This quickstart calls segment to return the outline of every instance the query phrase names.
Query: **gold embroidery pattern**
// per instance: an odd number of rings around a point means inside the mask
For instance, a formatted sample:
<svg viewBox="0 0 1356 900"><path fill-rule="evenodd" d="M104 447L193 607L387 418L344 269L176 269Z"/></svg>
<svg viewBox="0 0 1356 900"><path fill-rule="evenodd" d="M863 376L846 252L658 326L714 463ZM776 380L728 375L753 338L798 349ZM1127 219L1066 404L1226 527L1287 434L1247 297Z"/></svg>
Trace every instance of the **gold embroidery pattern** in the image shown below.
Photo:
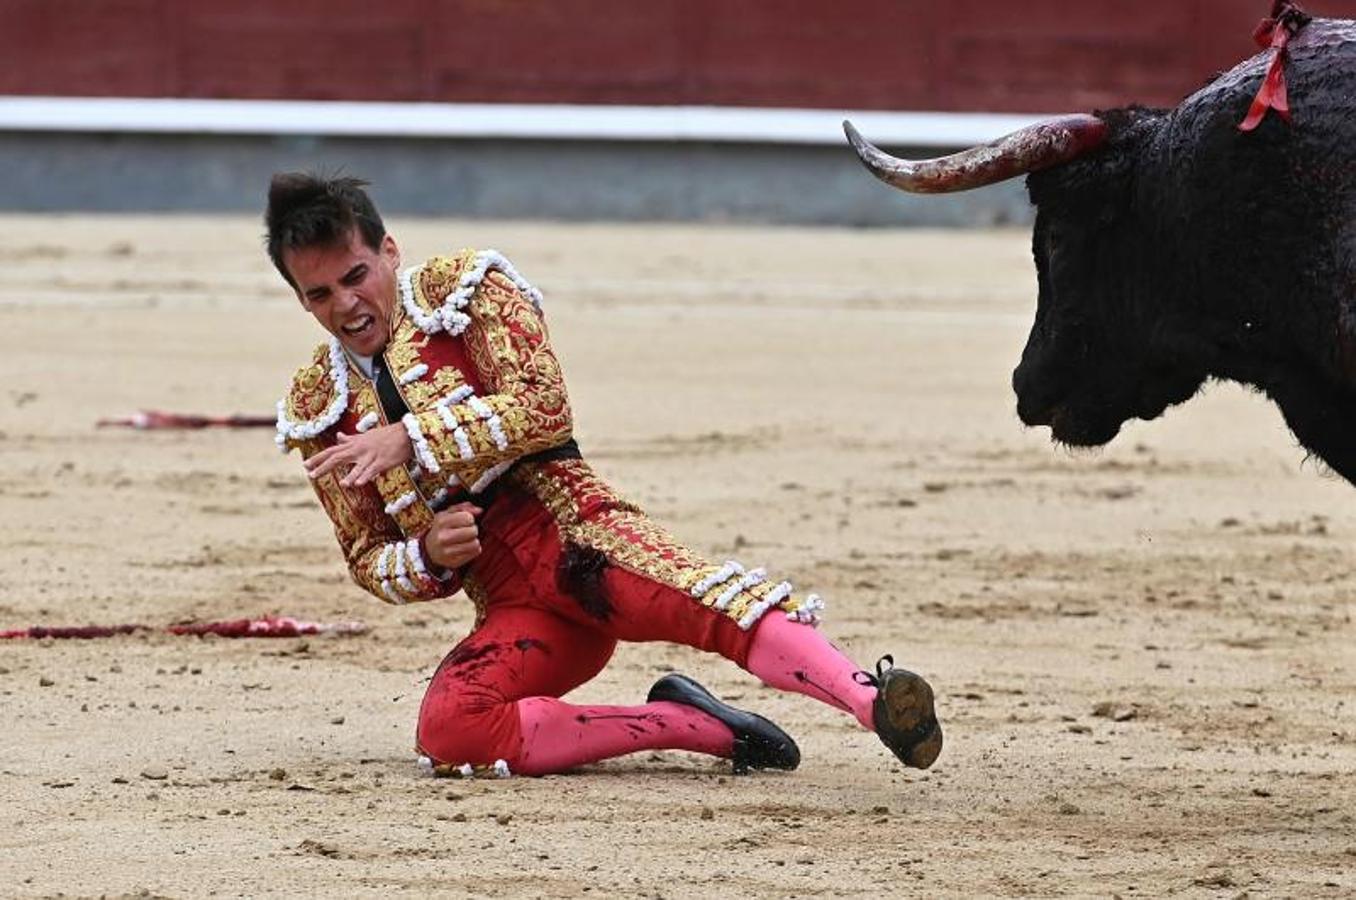
<svg viewBox="0 0 1356 900"><path fill-rule="evenodd" d="M444 583L420 574L407 539L423 533L433 517L408 472L400 468L381 474L375 484L359 489L341 487L339 472L313 480L312 486L331 521L354 582L387 603L427 600L450 595L459 587L455 582ZM328 343L317 350L310 365L298 371L285 402L291 418L310 421L328 409L334 398ZM334 443L336 431L354 432L358 423L371 414L381 416L374 386L349 366L348 406L334 427L314 438L292 441L306 459ZM416 499L391 515L386 512L387 506L413 490ZM385 579L380 571L383 557L388 565Z"/></svg>
<svg viewBox="0 0 1356 900"><path fill-rule="evenodd" d="M468 306L471 323L462 336L474 366L489 393L477 399L494 414L494 420L485 420L464 403L445 409L459 427L453 429L438 409L417 414L421 428L438 463L456 474L463 484L473 485L492 468L533 452L563 444L572 434L572 421L561 370L550 346L548 334L536 306L503 275L494 270L485 276ZM452 278L458 266L440 268L431 262L425 266L418 293L432 291L430 286ZM493 421L502 431L503 442L496 440Z"/></svg>
<svg viewBox="0 0 1356 900"><path fill-rule="evenodd" d="M454 365L442 365L433 375L431 381L433 389L431 399L420 407L413 407L422 411L438 399L449 395L467 383L464 376Z"/></svg>
<svg viewBox="0 0 1356 900"><path fill-rule="evenodd" d="M396 381L399 392L412 412L419 412L428 409L442 394L437 377L431 378L426 373L409 382L404 381L402 375L421 365L429 367L422 352L427 346L429 337L417 329L407 316L403 314L403 307L398 307L398 317L393 336L384 352L385 358ZM445 383L449 378L460 381L460 375L454 367L444 367L437 372Z"/></svg>
<svg viewBox="0 0 1356 900"><path fill-rule="evenodd" d="M446 485L446 481L441 474L431 474L421 469L417 475L416 482L419 491L425 501L431 504L440 492L446 490L450 492L454 490Z"/></svg>
<svg viewBox="0 0 1356 900"><path fill-rule="evenodd" d="M473 264L476 254L473 249L463 249L454 256L448 257L435 257L426 261L421 268L418 279L414 283L416 302L424 312L430 313L442 306L449 294L453 292L462 273Z"/></svg>
<svg viewBox="0 0 1356 900"><path fill-rule="evenodd" d="M455 591L457 584L419 576L403 543L403 537L392 518L385 513L382 495L374 485L359 489L341 487L336 472L311 481L314 489L333 525L352 577L360 587L387 603L428 600L448 596ZM328 440L317 439L303 442L300 446L304 457L309 457L333 442ZM405 554L402 561L407 582L414 590L410 591L399 583L394 562L396 552ZM387 559L387 574L383 579L380 569L383 556Z"/></svg>
<svg viewBox="0 0 1356 900"><path fill-rule="evenodd" d="M351 392L351 407L357 423L360 423L370 415L376 415L378 422L382 421L384 417L381 412L374 384L365 379L351 379L350 384L357 382L355 386L350 388Z"/></svg>
<svg viewBox="0 0 1356 900"><path fill-rule="evenodd" d="M405 536L414 536L423 532L431 525L433 514L426 501L410 474L404 467L400 466L386 471L377 476L376 483L381 496L387 505L389 513ZM415 495L412 501L405 499L411 494Z"/></svg>
<svg viewBox="0 0 1356 900"><path fill-rule="evenodd" d="M490 597L479 580L469 570L463 581L462 587L476 610L476 614L472 631L480 627L485 618Z"/></svg>
<svg viewBox="0 0 1356 900"><path fill-rule="evenodd" d="M599 550L616 566L690 594L700 585L709 584L693 600L716 609L748 628L770 604L792 614L803 609L807 617L818 608L818 599L801 598L779 583L768 580L743 585L744 570L732 571L724 565L714 565L674 539L667 531L648 518L639 508L621 498L580 459L541 464L522 464L513 472L513 481L537 497L556 521L563 540ZM728 570L730 576L718 578Z"/></svg>
<svg viewBox="0 0 1356 900"><path fill-rule="evenodd" d="M329 376L329 343L323 343L315 350L311 364L298 370L293 378L286 404L288 417L295 422L308 421L317 418L327 410L334 398L334 385Z"/></svg>

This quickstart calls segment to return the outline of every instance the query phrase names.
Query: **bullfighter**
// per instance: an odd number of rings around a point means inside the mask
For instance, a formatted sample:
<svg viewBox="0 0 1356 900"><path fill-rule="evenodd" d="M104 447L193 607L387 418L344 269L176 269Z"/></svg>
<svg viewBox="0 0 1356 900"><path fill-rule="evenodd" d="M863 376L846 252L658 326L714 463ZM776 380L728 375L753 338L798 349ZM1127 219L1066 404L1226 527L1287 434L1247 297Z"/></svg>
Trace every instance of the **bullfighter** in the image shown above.
<svg viewBox="0 0 1356 900"><path fill-rule="evenodd" d="M559 699L603 670L618 641L669 641L720 654L775 688L806 695L852 715L906 765L926 769L939 756L943 740L929 683L885 658L867 673L818 632L819 598L735 561L711 563L678 542L596 475L575 444L565 384L543 320L542 296L500 252L466 250L403 268L400 251L360 180L289 173L273 176L266 214L268 255L308 313L329 333L278 405L277 440L283 450L298 449L356 582L379 599L397 605L467 593L478 614L472 632L451 650L432 677L420 709L416 738L420 761L437 772L547 774L641 750L681 749L733 760L734 769L795 769L801 757L793 739L769 720L722 703L693 679L674 673L658 679L641 705L581 707Z"/></svg>

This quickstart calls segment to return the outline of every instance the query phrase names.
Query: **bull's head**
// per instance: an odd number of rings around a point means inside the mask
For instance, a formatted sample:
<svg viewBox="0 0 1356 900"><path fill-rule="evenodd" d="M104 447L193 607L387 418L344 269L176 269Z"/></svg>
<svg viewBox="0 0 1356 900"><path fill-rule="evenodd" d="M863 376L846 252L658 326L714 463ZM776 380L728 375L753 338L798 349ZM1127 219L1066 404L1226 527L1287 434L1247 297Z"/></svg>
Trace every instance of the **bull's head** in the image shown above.
<svg viewBox="0 0 1356 900"><path fill-rule="evenodd" d="M1188 399L1206 378L1199 355L1176 343L1176 329L1166 327L1155 284L1172 251L1151 235L1135 198L1135 164L1146 141L1151 140L1162 113L1142 109L1094 115L1068 116L1036 124L985 146L936 160L910 161L891 157L869 144L846 122L847 136L870 171L885 182L908 192L933 193L968 190L1031 172L1027 187L1037 208L1033 247L1040 287L1035 320L1013 380L1021 420L1029 426L1047 425L1056 440L1079 447L1108 443L1128 418L1156 418L1168 405Z"/></svg>

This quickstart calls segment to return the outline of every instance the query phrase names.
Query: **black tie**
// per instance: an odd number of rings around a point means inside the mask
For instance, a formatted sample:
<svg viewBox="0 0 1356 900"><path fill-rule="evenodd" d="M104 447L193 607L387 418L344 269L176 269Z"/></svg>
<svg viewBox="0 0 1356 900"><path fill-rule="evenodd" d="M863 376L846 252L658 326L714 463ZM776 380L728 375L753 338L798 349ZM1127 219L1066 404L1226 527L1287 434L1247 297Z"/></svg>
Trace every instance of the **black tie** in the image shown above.
<svg viewBox="0 0 1356 900"><path fill-rule="evenodd" d="M387 421L391 423L399 422L409 411L397 388L382 355L377 355L372 358L374 380L379 400Z"/></svg>

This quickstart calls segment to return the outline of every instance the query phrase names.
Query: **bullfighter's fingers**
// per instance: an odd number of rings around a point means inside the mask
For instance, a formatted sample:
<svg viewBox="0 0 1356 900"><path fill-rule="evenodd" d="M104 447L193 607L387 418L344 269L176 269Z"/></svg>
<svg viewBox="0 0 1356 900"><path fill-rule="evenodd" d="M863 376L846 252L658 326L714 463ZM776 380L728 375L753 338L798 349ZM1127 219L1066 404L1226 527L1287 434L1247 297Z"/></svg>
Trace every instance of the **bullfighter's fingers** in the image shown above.
<svg viewBox="0 0 1356 900"><path fill-rule="evenodd" d="M354 463L357 454L354 448L346 446L335 446L315 455L311 459L320 461L307 472L311 478L318 478L329 473L341 465Z"/></svg>
<svg viewBox="0 0 1356 900"><path fill-rule="evenodd" d="M456 548L457 546L477 542L479 533L475 527L453 529L440 533L436 540L444 549L449 550Z"/></svg>
<svg viewBox="0 0 1356 900"><path fill-rule="evenodd" d="M365 456L360 459L343 479L339 483L345 487L362 487L374 479L379 470L379 466L375 458Z"/></svg>
<svg viewBox="0 0 1356 900"><path fill-rule="evenodd" d="M448 551L446 555L448 558L456 560L456 565L461 565L470 561L480 555L481 551L481 546L478 540L470 543L461 545Z"/></svg>
<svg viewBox="0 0 1356 900"><path fill-rule="evenodd" d="M445 511L440 517L440 524L445 527L450 527L455 528L475 525L475 515L468 511Z"/></svg>
<svg viewBox="0 0 1356 900"><path fill-rule="evenodd" d="M484 510L470 501L463 501L453 505L443 512L448 513L467 512L474 516L478 516L482 514Z"/></svg>
<svg viewBox="0 0 1356 900"><path fill-rule="evenodd" d="M333 446L324 449L303 460L303 465L308 471L313 469L322 463L329 457L340 448Z"/></svg>

